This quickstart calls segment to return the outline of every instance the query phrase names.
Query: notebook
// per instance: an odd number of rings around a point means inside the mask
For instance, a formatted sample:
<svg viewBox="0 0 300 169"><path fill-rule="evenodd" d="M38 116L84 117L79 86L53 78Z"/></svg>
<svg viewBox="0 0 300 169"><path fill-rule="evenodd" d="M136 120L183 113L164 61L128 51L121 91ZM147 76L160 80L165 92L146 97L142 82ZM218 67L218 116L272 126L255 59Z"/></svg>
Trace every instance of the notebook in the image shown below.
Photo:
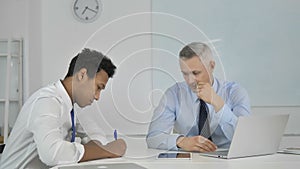
<svg viewBox="0 0 300 169"><path fill-rule="evenodd" d="M106 163L108 164L102 163L104 164L93 164L89 165L75 166L70 166L58 167L58 169L146 169L146 168L134 163Z"/></svg>
<svg viewBox="0 0 300 169"><path fill-rule="evenodd" d="M222 158L230 159L231 158L236 158L253 156L262 155L273 154L277 152L280 145L281 139L285 129L289 116L287 113L282 115L265 115L245 116L239 117L231 144L228 150L218 150L214 152L200 153L200 155Z"/></svg>

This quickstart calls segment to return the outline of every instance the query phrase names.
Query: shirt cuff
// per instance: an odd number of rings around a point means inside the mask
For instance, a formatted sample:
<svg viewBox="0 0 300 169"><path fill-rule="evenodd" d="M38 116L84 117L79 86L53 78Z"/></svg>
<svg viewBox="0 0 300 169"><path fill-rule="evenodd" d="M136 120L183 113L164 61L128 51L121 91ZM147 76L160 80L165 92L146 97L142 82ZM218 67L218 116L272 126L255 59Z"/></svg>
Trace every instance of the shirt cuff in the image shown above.
<svg viewBox="0 0 300 169"><path fill-rule="evenodd" d="M74 142L73 144L74 144L77 150L75 155L76 159L77 164L81 159L82 159L85 152L84 146L82 144Z"/></svg>
<svg viewBox="0 0 300 169"><path fill-rule="evenodd" d="M173 150L178 151L180 148L177 147L177 139L182 136L184 135L177 134L173 134L171 135L170 135L168 139L168 144L167 142L168 146L168 150Z"/></svg>

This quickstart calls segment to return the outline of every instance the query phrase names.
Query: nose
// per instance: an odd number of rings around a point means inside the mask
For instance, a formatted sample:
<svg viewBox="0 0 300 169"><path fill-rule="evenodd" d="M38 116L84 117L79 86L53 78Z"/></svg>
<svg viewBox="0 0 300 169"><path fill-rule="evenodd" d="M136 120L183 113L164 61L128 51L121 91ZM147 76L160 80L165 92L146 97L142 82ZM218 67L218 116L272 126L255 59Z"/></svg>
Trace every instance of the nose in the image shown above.
<svg viewBox="0 0 300 169"><path fill-rule="evenodd" d="M95 100L97 100L97 102L100 98L100 92L96 92L95 95Z"/></svg>

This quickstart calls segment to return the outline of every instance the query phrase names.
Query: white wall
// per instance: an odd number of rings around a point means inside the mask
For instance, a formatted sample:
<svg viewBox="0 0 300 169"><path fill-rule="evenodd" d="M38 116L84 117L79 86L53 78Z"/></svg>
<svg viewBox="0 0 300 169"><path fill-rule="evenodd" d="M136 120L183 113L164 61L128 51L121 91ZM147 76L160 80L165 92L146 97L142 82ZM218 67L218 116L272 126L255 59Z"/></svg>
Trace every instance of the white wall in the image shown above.
<svg viewBox="0 0 300 169"><path fill-rule="evenodd" d="M41 24L42 20L41 11L41 5L42 1L38 0L27 0L27 12L26 17L27 26L25 27L26 33L24 36L24 75L23 79L24 85L24 100L30 96L31 94L42 86L43 86L42 79L44 75L42 69L43 65L42 62L43 58L42 51L42 29Z"/></svg>
<svg viewBox="0 0 300 169"><path fill-rule="evenodd" d="M27 25L26 21L27 19L27 15L26 17L27 11L27 1L9 0L1 0L0 3L1 3L0 8L1 31L0 32L1 38L22 37L26 34L26 29L24 29Z"/></svg>

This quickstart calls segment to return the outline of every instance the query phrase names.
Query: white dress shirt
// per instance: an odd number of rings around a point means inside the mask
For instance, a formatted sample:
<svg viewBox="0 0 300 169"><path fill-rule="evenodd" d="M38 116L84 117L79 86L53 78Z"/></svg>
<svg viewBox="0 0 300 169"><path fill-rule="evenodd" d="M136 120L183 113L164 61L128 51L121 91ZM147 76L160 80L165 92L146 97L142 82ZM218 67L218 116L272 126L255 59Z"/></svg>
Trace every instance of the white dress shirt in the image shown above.
<svg viewBox="0 0 300 169"><path fill-rule="evenodd" d="M197 96L184 81L175 84L166 91L158 106L154 111L146 140L149 148L177 150L176 141L179 136L185 136L187 137L199 135L198 120L199 118L200 102ZM214 78L213 88L216 93L223 98L225 105L217 112L215 111L213 105L207 104L209 111L209 120L212 141L220 148L228 148L231 142L234 132L238 116L243 116L251 114L250 107L250 102L246 90L236 83L224 81ZM177 132L178 133L173 133L173 129Z"/></svg>
<svg viewBox="0 0 300 169"><path fill-rule="evenodd" d="M71 100L60 80L55 83L41 89L34 93L26 102L23 106L16 121L12 131L6 143L6 146L1 158L0 168L18 169L27 168L38 168L70 163L76 163L83 157L84 151L84 146L80 143L76 142L70 143L70 132L72 125L70 112L73 107Z"/></svg>

